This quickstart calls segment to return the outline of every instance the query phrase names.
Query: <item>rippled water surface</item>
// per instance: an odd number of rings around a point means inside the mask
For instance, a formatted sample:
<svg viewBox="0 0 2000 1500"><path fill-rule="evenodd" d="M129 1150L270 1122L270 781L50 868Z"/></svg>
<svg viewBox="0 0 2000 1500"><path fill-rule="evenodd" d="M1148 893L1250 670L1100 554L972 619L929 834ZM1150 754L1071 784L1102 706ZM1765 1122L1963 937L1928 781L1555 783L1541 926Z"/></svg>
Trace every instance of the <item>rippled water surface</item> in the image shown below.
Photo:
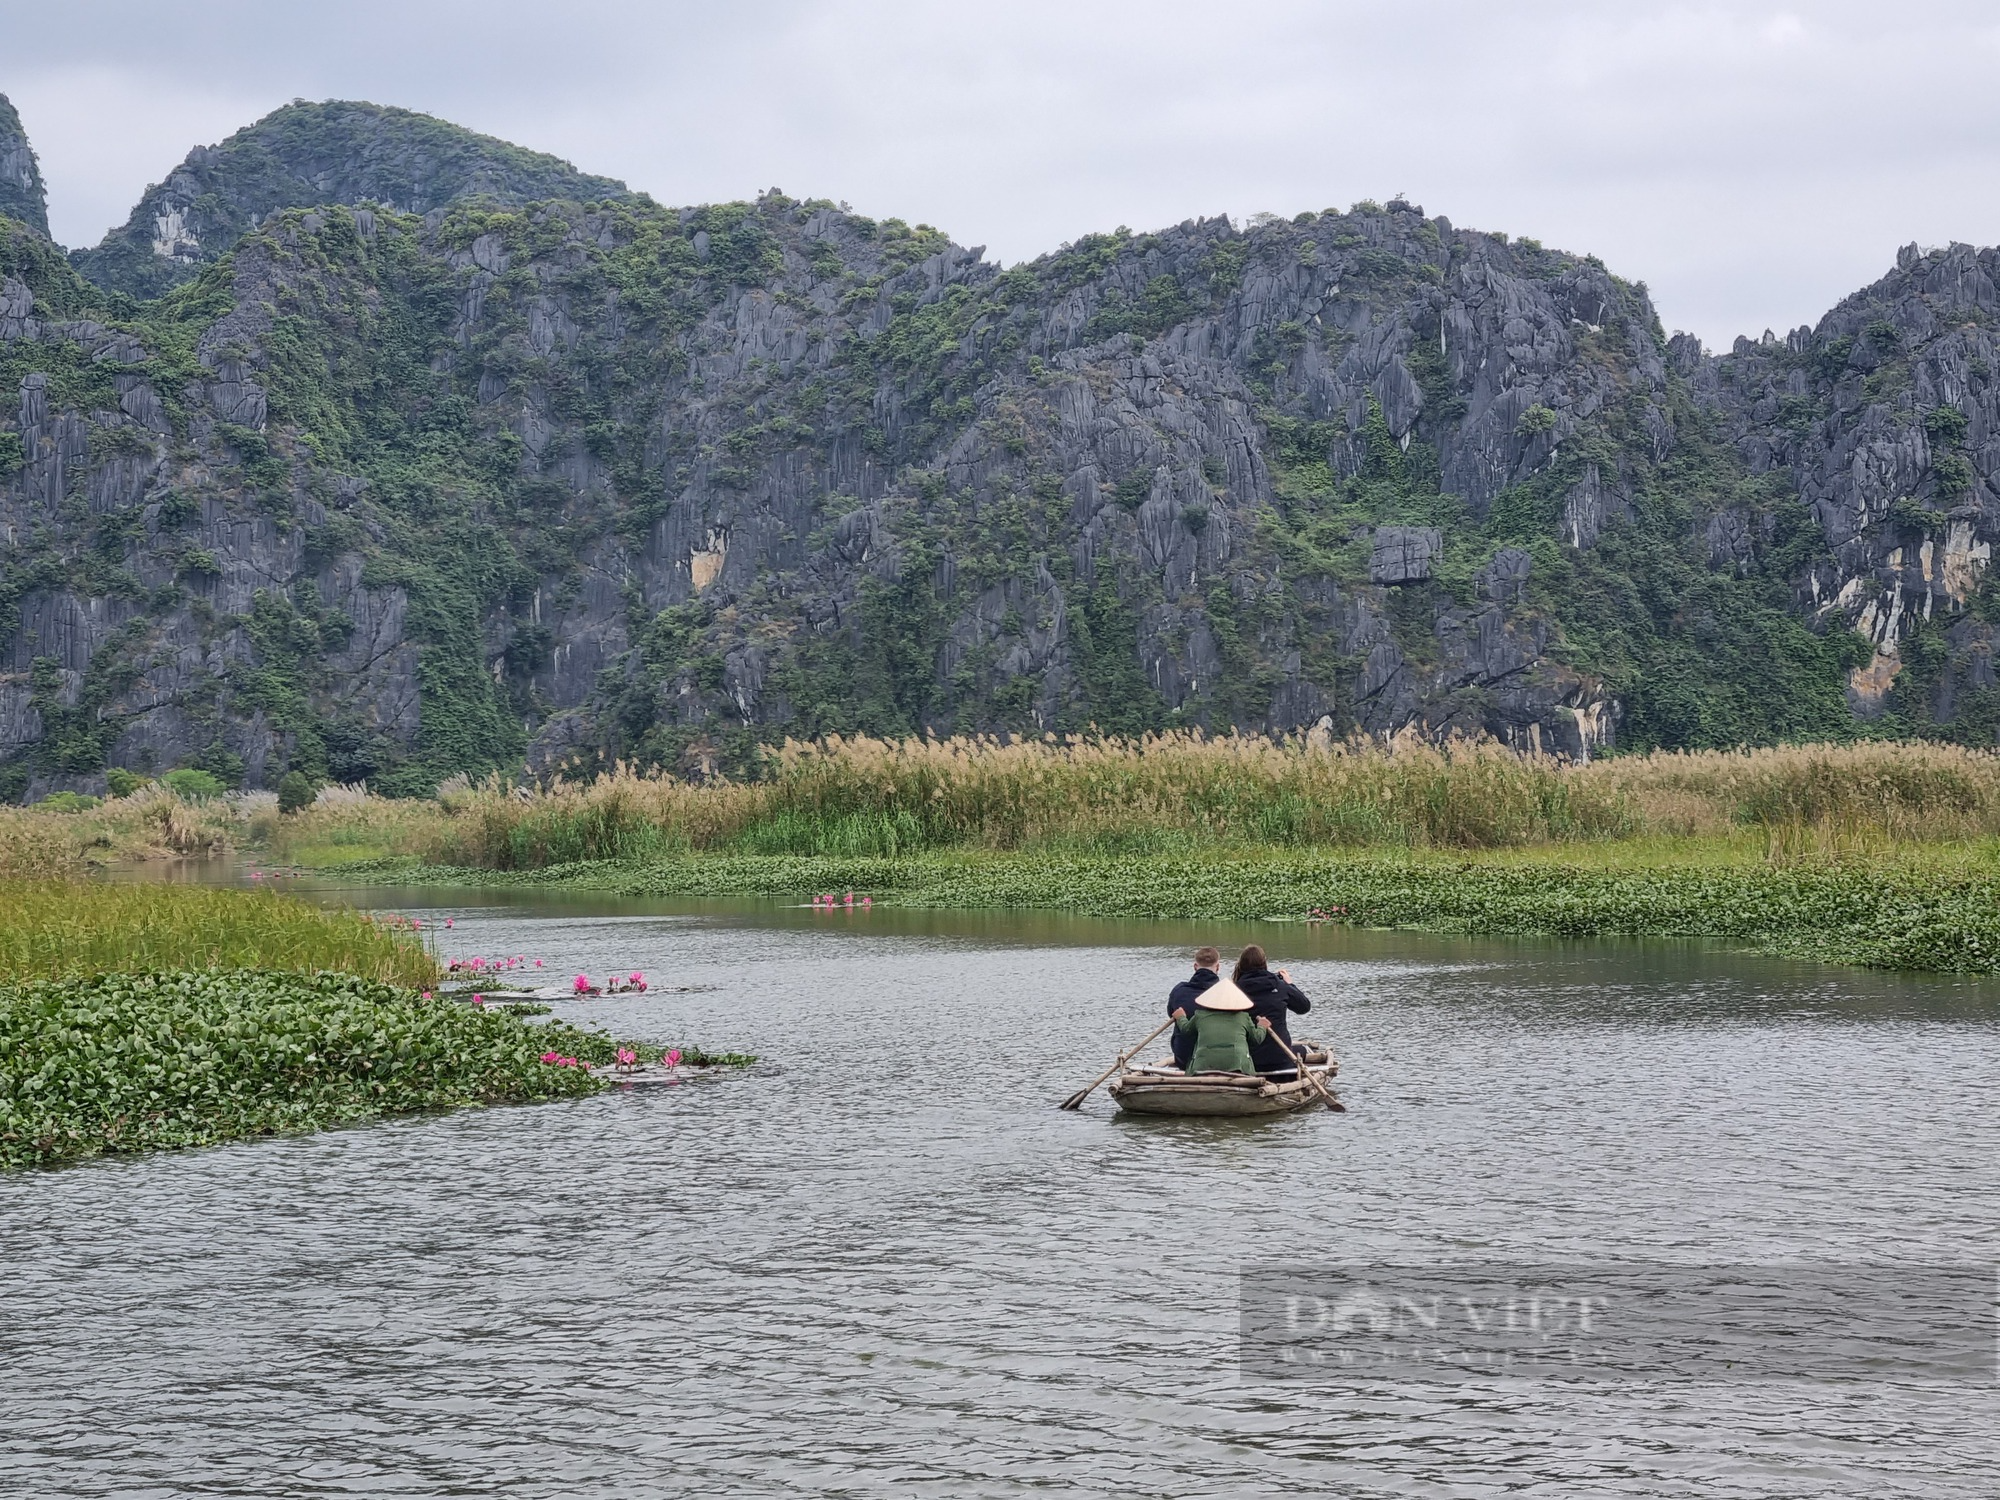
<svg viewBox="0 0 2000 1500"><path fill-rule="evenodd" d="M1051 1106L1154 1024L1195 928L1016 920L599 905L449 904L452 952L542 956L559 973L632 968L696 991L561 1005L625 1034L757 1052L769 1062L749 1076L532 1108L496 1109L0 1180L0 1492L9 1495L1007 1495L1033 1490L1131 1495L1972 1496L1996 1492L2000 1399L1990 1385L1398 1383L1308 1388L1247 1382L1237 1370L1238 1267L1253 1260L1991 1260L2000 1198L2000 1002L1990 987L1824 970L1664 947L1490 945L1266 928L1259 935L1318 1002L1306 1030L1337 1043L1348 1112L1239 1124L1122 1119L1101 1096L1078 1115Z"/></svg>

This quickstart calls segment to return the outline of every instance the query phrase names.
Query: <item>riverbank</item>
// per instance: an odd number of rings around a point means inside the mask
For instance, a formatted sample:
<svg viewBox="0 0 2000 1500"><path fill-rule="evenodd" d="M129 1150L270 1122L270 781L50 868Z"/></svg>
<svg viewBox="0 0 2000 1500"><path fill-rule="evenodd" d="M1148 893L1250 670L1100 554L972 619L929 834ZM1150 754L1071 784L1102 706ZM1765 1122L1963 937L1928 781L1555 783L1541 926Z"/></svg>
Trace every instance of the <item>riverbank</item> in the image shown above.
<svg viewBox="0 0 2000 1500"><path fill-rule="evenodd" d="M385 799L360 788L323 788L314 803L282 815L263 793L184 806L159 786L89 809L0 813L0 864L41 871L138 847L256 849L263 858L375 880L487 885L537 884L661 896L761 896L796 901L847 888L914 906L1014 909L1228 921L1307 917L1316 909L1357 925L1493 935L1709 938L1848 965L1984 973L2000 965L2000 755L1953 746L1887 742L1604 758L1584 765L1516 754L1494 744L1336 744L1177 734L1142 739L830 741L771 750L752 782L625 769L533 787L456 779L425 799Z"/></svg>
<svg viewBox="0 0 2000 1500"><path fill-rule="evenodd" d="M1495 936L1705 938L1759 951L1872 968L1984 974L2000 970L2000 853L1991 842L1903 849L1884 859L1771 864L1745 840L1685 840L1469 854L1436 852L1242 851L1199 856L1113 856L991 851L855 858L694 853L662 860L578 862L516 873L381 860L348 872L373 882L575 889L635 896L756 897L803 902L826 892L864 892L875 902L945 909L1037 909L1106 917L1154 917L1239 922L1316 919L1352 926Z"/></svg>

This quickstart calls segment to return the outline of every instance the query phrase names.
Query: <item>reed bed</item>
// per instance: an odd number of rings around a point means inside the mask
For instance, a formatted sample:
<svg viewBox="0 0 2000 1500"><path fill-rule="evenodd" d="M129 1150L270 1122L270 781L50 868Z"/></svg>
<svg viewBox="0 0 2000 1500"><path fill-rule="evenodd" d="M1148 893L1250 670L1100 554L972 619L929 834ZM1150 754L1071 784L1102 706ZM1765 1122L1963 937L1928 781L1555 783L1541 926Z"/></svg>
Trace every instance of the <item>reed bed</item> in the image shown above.
<svg viewBox="0 0 2000 1500"><path fill-rule="evenodd" d="M1894 743L1617 757L1579 765L1475 743L1386 748L1370 743L1330 747L1248 738L1171 735L1131 741L837 740L774 750L760 780L691 782L623 767L587 782L559 782L531 792L492 781L419 803L347 797L282 820L276 851L356 848L466 868L522 871L584 861L651 861L697 851L865 859L953 849L1046 850L1113 855L1263 848L1488 850L1622 841L1753 836L1771 863L1873 855L1894 844L1968 840L2000 834L2000 756L1951 746Z"/></svg>
<svg viewBox="0 0 2000 1500"><path fill-rule="evenodd" d="M337 971L380 982L416 987L437 982L439 965L415 931L351 911L319 908L293 896L271 892L146 884L120 885L86 881L0 879L0 981L72 979L119 971L251 969L303 972Z"/></svg>
<svg viewBox="0 0 2000 1500"><path fill-rule="evenodd" d="M52 876L79 871L91 863L223 853L245 837L255 815L266 811L256 799L186 800L156 783L126 798L108 800L85 811L54 810L40 806L0 806L0 876Z"/></svg>
<svg viewBox="0 0 2000 1500"><path fill-rule="evenodd" d="M1134 740L832 740L771 750L756 779L691 781L622 767L592 779L522 789L499 780L446 786L435 799L386 800L358 787L327 788L313 806L281 818L266 798L188 802L159 787L82 812L0 808L0 875L51 876L113 861L263 847L277 857L323 866L400 856L477 870L530 870L577 862L658 860L695 852L858 858L960 849L1067 851L1105 855L1166 854L1223 848L1477 850L1596 845L1629 840L1751 838L1769 863L1872 858L1901 845L1956 842L2000 835L2000 754L1945 745L1898 742L1610 757L1582 765L1514 753L1491 743L1313 745L1298 741L1174 734Z"/></svg>

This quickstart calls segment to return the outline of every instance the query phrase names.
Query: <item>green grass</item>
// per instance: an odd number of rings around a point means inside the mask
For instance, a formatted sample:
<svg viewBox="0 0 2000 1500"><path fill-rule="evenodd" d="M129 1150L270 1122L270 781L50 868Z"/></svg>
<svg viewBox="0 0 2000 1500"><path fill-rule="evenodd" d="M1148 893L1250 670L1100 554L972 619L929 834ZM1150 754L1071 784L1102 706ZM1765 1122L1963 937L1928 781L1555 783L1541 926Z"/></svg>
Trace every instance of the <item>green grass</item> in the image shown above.
<svg viewBox="0 0 2000 1500"><path fill-rule="evenodd" d="M427 883L564 886L633 895L804 898L821 891L865 890L878 901L932 908L1044 909L1099 916L1240 920L1302 917L1313 907L1346 909L1340 920L1356 926L1471 934L1565 937L1633 936L1717 939L1748 948L1875 968L1987 973L2000 969L2000 869L1990 842L1941 850L1905 849L1879 861L1769 862L1760 840L1669 840L1486 853L1301 851L1221 852L1192 857L1126 857L992 852L853 859L699 854L659 862L577 864L521 873L411 866L379 868L387 878Z"/></svg>
<svg viewBox="0 0 2000 1500"><path fill-rule="evenodd" d="M58 979L147 970L254 969L308 972L335 971L416 987L437 982L436 960L415 934L351 911L325 909L274 891L241 891L176 885L0 880L0 979Z"/></svg>
<svg viewBox="0 0 2000 1500"><path fill-rule="evenodd" d="M215 970L198 973L112 974L81 982L0 985L0 1168L51 1166L112 1152L207 1145L253 1136L323 1129L399 1113L585 1096L605 1086L587 1070L541 1062L551 1048L592 1063L613 1061L613 1040L560 1023L539 1024L350 975Z"/></svg>

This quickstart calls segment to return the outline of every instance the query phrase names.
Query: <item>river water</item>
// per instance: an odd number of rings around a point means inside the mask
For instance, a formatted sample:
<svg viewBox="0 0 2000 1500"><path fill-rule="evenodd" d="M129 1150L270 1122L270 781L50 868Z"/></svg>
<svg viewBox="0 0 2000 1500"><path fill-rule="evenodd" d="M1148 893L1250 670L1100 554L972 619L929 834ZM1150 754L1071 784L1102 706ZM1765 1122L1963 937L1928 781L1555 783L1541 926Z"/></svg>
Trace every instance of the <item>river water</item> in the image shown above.
<svg viewBox="0 0 2000 1500"><path fill-rule="evenodd" d="M1052 1106L1155 1023L1192 943L1246 934L1159 924L502 898L398 892L381 901L452 923L449 952L541 956L549 974L635 969L677 989L558 1006L624 1034L760 1053L751 1074L546 1106L486 1110L0 1179L0 1492L9 1495L1018 1495L1032 1490L1120 1495L1977 1496L2000 1490L2000 1394L1994 1384L1878 1376L1767 1383L1362 1380L1305 1387L1246 1378L1238 1366L1238 1269L1250 1264L1394 1261L1991 1262L2000 1194L2000 995L1970 982L1860 974L1671 946L1492 944L1270 926L1256 931L1317 1002L1298 1030L1336 1043L1348 1111L1242 1123L1122 1118L1101 1095L1077 1115Z"/></svg>

